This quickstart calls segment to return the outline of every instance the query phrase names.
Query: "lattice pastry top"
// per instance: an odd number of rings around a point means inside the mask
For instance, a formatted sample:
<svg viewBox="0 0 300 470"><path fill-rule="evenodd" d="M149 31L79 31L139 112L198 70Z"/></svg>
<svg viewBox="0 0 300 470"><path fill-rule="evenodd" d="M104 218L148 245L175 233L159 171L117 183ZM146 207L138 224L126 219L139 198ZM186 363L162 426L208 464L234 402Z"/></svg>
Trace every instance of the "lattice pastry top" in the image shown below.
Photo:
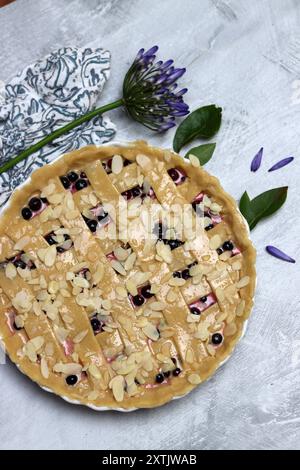
<svg viewBox="0 0 300 470"><path fill-rule="evenodd" d="M62 396L98 407L132 408L157 406L186 393L212 375L221 362L231 353L242 332L243 325L251 310L255 284L255 251L248 237L247 229L233 199L224 192L217 179L209 175L192 159L191 163L170 152L147 146L145 142L135 142L130 146L88 147L69 154L33 173L30 183L15 192L7 209L0 219L0 330L2 340L10 357L32 380Z"/></svg>

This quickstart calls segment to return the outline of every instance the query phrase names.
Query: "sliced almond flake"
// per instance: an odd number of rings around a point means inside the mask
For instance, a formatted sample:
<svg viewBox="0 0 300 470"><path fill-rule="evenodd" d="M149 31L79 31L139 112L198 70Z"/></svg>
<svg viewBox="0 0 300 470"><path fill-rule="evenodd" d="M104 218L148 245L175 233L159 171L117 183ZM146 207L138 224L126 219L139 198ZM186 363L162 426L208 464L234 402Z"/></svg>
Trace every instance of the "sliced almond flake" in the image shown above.
<svg viewBox="0 0 300 470"><path fill-rule="evenodd" d="M88 197L89 197L89 201L90 203L93 207L97 206L98 202L98 201L97 197L95 193L90 193Z"/></svg>
<svg viewBox="0 0 300 470"><path fill-rule="evenodd" d="M204 195L203 199L202 203L203 201L204 206L208 207L209 209L212 203L210 198L206 195Z"/></svg>
<svg viewBox="0 0 300 470"><path fill-rule="evenodd" d="M134 296L138 294L137 286L136 285L132 279L130 279L125 282L126 288L131 295Z"/></svg>
<svg viewBox="0 0 300 470"><path fill-rule="evenodd" d="M48 291L50 294L54 294L58 292L59 288L60 287L58 282L54 280L52 281L50 281L48 285Z"/></svg>
<svg viewBox="0 0 300 470"><path fill-rule="evenodd" d="M203 216L203 220L202 218L204 227L205 228L212 224L211 218L210 218L206 216L204 218Z"/></svg>
<svg viewBox="0 0 300 470"><path fill-rule="evenodd" d="M226 321L228 322L226 323L230 323L234 322L236 316L235 312L230 313L227 317Z"/></svg>
<svg viewBox="0 0 300 470"><path fill-rule="evenodd" d="M245 287L249 284L250 280L250 277L249 276L245 276L241 278L236 285L238 289Z"/></svg>
<svg viewBox="0 0 300 470"><path fill-rule="evenodd" d="M77 287L83 288L87 288L87 290L90 286L89 282L83 277L79 276L75 276L75 278L73 280L73 285Z"/></svg>
<svg viewBox="0 0 300 470"><path fill-rule="evenodd" d="M120 262L116 260L112 260L111 263L111 265L115 271L116 271L120 274L124 276L126 276L126 271Z"/></svg>
<svg viewBox="0 0 300 470"><path fill-rule="evenodd" d="M46 252L44 258L44 262L47 267L50 267L54 265L55 263L57 251L56 252L56 247L57 246L53 245L46 249Z"/></svg>
<svg viewBox="0 0 300 470"><path fill-rule="evenodd" d="M19 292L18 292L12 300L12 303L14 307L15 307L17 311L20 310L26 312L32 309L32 297L27 291L23 290Z"/></svg>
<svg viewBox="0 0 300 470"><path fill-rule="evenodd" d="M94 390L90 392L87 397L88 400L93 401L97 400L97 399L99 396L99 392L95 390Z"/></svg>
<svg viewBox="0 0 300 470"><path fill-rule="evenodd" d="M156 356L157 360L160 362L164 363L168 363L170 360L170 358L166 356L161 353L158 353Z"/></svg>
<svg viewBox="0 0 300 470"><path fill-rule="evenodd" d="M18 240L14 246L14 250L16 251L20 251L24 249L27 244L30 243L30 237L28 236L24 236Z"/></svg>
<svg viewBox="0 0 300 470"><path fill-rule="evenodd" d="M39 302L38 302L35 300L32 305L34 314L38 316L42 314L43 313L40 305Z"/></svg>
<svg viewBox="0 0 300 470"><path fill-rule="evenodd" d="M227 336L231 336L235 334L237 330L237 327L235 323L233 322L228 324L227 324L224 329L224 335Z"/></svg>
<svg viewBox="0 0 300 470"><path fill-rule="evenodd" d="M143 169L147 169L151 167L151 162L150 158L143 154L138 154L136 157L136 161Z"/></svg>
<svg viewBox="0 0 300 470"><path fill-rule="evenodd" d="M75 275L73 272L67 272L66 275L66 280L69 281L73 279L74 279Z"/></svg>
<svg viewBox="0 0 300 470"><path fill-rule="evenodd" d="M142 329L145 335L153 341L157 341L159 339L160 335L156 327L150 323L149 323Z"/></svg>
<svg viewBox="0 0 300 470"><path fill-rule="evenodd" d="M125 249L121 247L118 247L114 250L114 254L119 261L125 261L128 257L130 253L129 250Z"/></svg>
<svg viewBox="0 0 300 470"><path fill-rule="evenodd" d="M72 324L74 322L73 318L69 315L68 314L64 314L63 316L62 314L63 321L68 324Z"/></svg>
<svg viewBox="0 0 300 470"><path fill-rule="evenodd" d="M43 191L42 191L40 196L43 198L47 198L52 194L53 194L56 189L56 187L54 183L51 183L44 187Z"/></svg>
<svg viewBox="0 0 300 470"><path fill-rule="evenodd" d="M231 256L231 252L227 251L223 252L220 256L219 254L219 259L222 261L227 261Z"/></svg>
<svg viewBox="0 0 300 470"><path fill-rule="evenodd" d="M177 297L176 293L172 290L170 290L167 295L167 300L168 302L173 303L177 298Z"/></svg>
<svg viewBox="0 0 300 470"><path fill-rule="evenodd" d="M190 348L186 351L186 355L185 359L187 363L193 363L195 359L194 357L194 353L192 349Z"/></svg>
<svg viewBox="0 0 300 470"><path fill-rule="evenodd" d="M53 371L58 373L62 373L66 375L76 375L80 374L82 370L82 366L80 364L76 363L65 363L67 364L60 363L56 363L53 368Z"/></svg>
<svg viewBox="0 0 300 470"><path fill-rule="evenodd" d="M215 294L218 300L221 302L225 299L225 295L224 291L221 287L217 287L215 290Z"/></svg>
<svg viewBox="0 0 300 470"><path fill-rule="evenodd" d="M198 158L195 155L191 154L190 153L189 158L190 162L193 167L200 167L200 163Z"/></svg>
<svg viewBox="0 0 300 470"><path fill-rule="evenodd" d="M151 283L150 293L155 294L156 294L160 291L161 287L159 284L157 284L153 283L152 285Z"/></svg>
<svg viewBox="0 0 300 470"><path fill-rule="evenodd" d="M88 371L94 378L98 380L102 378L101 373L98 367L94 364L90 364L88 367Z"/></svg>
<svg viewBox="0 0 300 470"><path fill-rule="evenodd" d="M132 275L132 279L136 284L137 285L141 285L147 282L151 277L151 272L137 272L133 277Z"/></svg>
<svg viewBox="0 0 300 470"><path fill-rule="evenodd" d="M158 256L159 256L168 264L172 263L173 257L170 246L163 243L163 241L158 241L156 245L156 249Z"/></svg>
<svg viewBox="0 0 300 470"><path fill-rule="evenodd" d="M202 269L201 265L197 264L192 266L189 269L189 273L192 277L196 276L200 274L202 274Z"/></svg>
<svg viewBox="0 0 300 470"><path fill-rule="evenodd" d="M88 332L88 330L84 330L80 332L73 338L73 342L77 344L78 343L79 343L87 336Z"/></svg>
<svg viewBox="0 0 300 470"><path fill-rule="evenodd" d="M238 317L242 316L244 314L245 308L246 303L244 299L242 299L239 304L238 304L236 308L236 312L235 312Z"/></svg>
<svg viewBox="0 0 300 470"><path fill-rule="evenodd" d="M37 250L37 254L40 260L44 262L45 257L47 249L48 248L42 248Z"/></svg>
<svg viewBox="0 0 300 470"><path fill-rule="evenodd" d="M193 385L197 385L201 383L201 378L198 374L194 373L188 376L188 382Z"/></svg>
<svg viewBox="0 0 300 470"><path fill-rule="evenodd" d="M161 311L165 309L166 308L166 304L163 302L157 301L153 301L155 302L152 302L149 306L151 310L157 311Z"/></svg>
<svg viewBox="0 0 300 470"><path fill-rule="evenodd" d="M211 204L210 209L213 213L218 214L222 211L222 206L221 206L218 204L214 202L214 203Z"/></svg>
<svg viewBox="0 0 300 470"><path fill-rule="evenodd" d="M17 269L16 268L12 263L8 263L5 268L5 275L8 279L12 280L16 277L17 273Z"/></svg>
<svg viewBox="0 0 300 470"><path fill-rule="evenodd" d="M112 390L114 397L117 402L119 402L123 401L124 397L124 392L125 380L123 376L119 375L117 375L110 381L109 386Z"/></svg>
<svg viewBox="0 0 300 470"><path fill-rule="evenodd" d="M208 328L208 326L204 323L200 323L198 327L198 331L194 334L194 337L201 340L202 341L206 341L209 335Z"/></svg>
<svg viewBox="0 0 300 470"><path fill-rule="evenodd" d="M41 369L41 373L44 378L47 379L49 378L49 370L46 358L42 356L40 365Z"/></svg>
<svg viewBox="0 0 300 470"><path fill-rule="evenodd" d="M207 344L206 346L207 352L208 352L210 356L215 356L216 352L216 350L211 344Z"/></svg>
<svg viewBox="0 0 300 470"><path fill-rule="evenodd" d="M104 299L102 302L103 309L106 310L111 310L112 306L111 301L108 299Z"/></svg>
<svg viewBox="0 0 300 470"><path fill-rule="evenodd" d="M140 328L141 328L145 327L148 323L148 322L147 318L143 317L142 317L138 319L136 325Z"/></svg>
<svg viewBox="0 0 300 470"><path fill-rule="evenodd" d="M57 193L49 195L47 199L48 199L49 203L54 204L52 205L57 205L62 203L64 196L64 194L62 193Z"/></svg>
<svg viewBox="0 0 300 470"><path fill-rule="evenodd" d="M47 343L46 343L44 348L44 352L46 356L53 356L54 352L54 347L53 343L49 342Z"/></svg>
<svg viewBox="0 0 300 470"><path fill-rule="evenodd" d="M61 245L64 250L68 250L72 247L73 243L71 239L69 239L65 240L62 244L63 245Z"/></svg>
<svg viewBox="0 0 300 470"><path fill-rule="evenodd" d="M241 269L242 267L242 263L239 261L237 261L232 264L232 269L235 271L237 271Z"/></svg>
<svg viewBox="0 0 300 470"><path fill-rule="evenodd" d="M221 237L219 235L215 235L210 239L209 244L209 248L213 250L219 248L222 243Z"/></svg>
<svg viewBox="0 0 300 470"><path fill-rule="evenodd" d="M35 351L39 351L43 345L44 343L44 338L41 336L35 336L37 337L33 338L30 340L29 341L33 346L35 350Z"/></svg>
<svg viewBox="0 0 300 470"><path fill-rule="evenodd" d="M21 315L16 315L14 321L15 325L19 328L23 328L24 326L24 317Z"/></svg>
<svg viewBox="0 0 300 470"><path fill-rule="evenodd" d="M137 256L136 253L131 253L126 260L124 264L124 267L126 271L131 271L136 261Z"/></svg>
<svg viewBox="0 0 300 470"><path fill-rule="evenodd" d="M122 286L117 286L116 289L117 296L121 298L126 298L127 296L127 290Z"/></svg>
<svg viewBox="0 0 300 470"><path fill-rule="evenodd" d="M119 155L114 155L112 159L111 166L112 173L116 174L120 174L123 168L123 158Z"/></svg>
<svg viewBox="0 0 300 470"><path fill-rule="evenodd" d="M24 345L23 350L24 354L28 357L31 362L36 362L37 360L37 355L36 351L34 347L30 341L29 341Z"/></svg>
<svg viewBox="0 0 300 470"><path fill-rule="evenodd" d="M60 289L60 293L63 297L68 298L72 297L71 296L71 293L67 290L63 288L64 289Z"/></svg>
<svg viewBox="0 0 300 470"><path fill-rule="evenodd" d="M173 276L169 279L168 284L171 286L181 287L181 286L185 285L186 281L185 279L181 278L173 277Z"/></svg>

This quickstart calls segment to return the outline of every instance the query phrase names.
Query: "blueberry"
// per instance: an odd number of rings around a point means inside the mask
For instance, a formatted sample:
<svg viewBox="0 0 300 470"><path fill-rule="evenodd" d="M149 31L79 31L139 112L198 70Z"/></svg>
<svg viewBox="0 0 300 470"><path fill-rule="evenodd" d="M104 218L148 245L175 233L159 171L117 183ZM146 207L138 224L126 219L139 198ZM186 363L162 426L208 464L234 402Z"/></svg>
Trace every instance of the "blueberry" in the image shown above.
<svg viewBox="0 0 300 470"><path fill-rule="evenodd" d="M89 219L87 222L88 227L92 233L96 232L98 224L99 223L95 220Z"/></svg>
<svg viewBox="0 0 300 470"><path fill-rule="evenodd" d="M157 374L155 379L157 383L162 383L164 381L164 377L163 374L159 373L160 374Z"/></svg>
<svg viewBox="0 0 300 470"><path fill-rule="evenodd" d="M53 236L53 234L51 233L47 235L46 234L45 239L49 245L53 245L57 243L54 239Z"/></svg>
<svg viewBox="0 0 300 470"><path fill-rule="evenodd" d="M226 241L224 242L222 247L224 251L232 251L234 247L233 243L230 241Z"/></svg>
<svg viewBox="0 0 300 470"><path fill-rule="evenodd" d="M179 240L166 240L167 244L170 246L171 250L175 249L184 244L183 243L183 242Z"/></svg>
<svg viewBox="0 0 300 470"><path fill-rule="evenodd" d="M60 254L65 252L66 250L61 246L57 246L56 251L57 249L57 253L61 253Z"/></svg>
<svg viewBox="0 0 300 470"><path fill-rule="evenodd" d="M75 184L75 187L77 191L81 190L87 187L88 185L87 181L83 179L78 179Z"/></svg>
<svg viewBox="0 0 300 470"><path fill-rule="evenodd" d="M195 315L199 315L201 314L201 310L196 307L191 307L190 310L191 313Z"/></svg>
<svg viewBox="0 0 300 470"><path fill-rule="evenodd" d="M212 336L212 340L211 338L212 344L216 345L220 345L222 343L223 339L223 338L222 334L218 333L214 333Z"/></svg>
<svg viewBox="0 0 300 470"><path fill-rule="evenodd" d="M200 301L204 303L207 301L207 296L204 296L200 298Z"/></svg>
<svg viewBox="0 0 300 470"><path fill-rule="evenodd" d="M132 297L132 300L135 306L141 306L144 302L144 298L140 295L136 295Z"/></svg>
<svg viewBox="0 0 300 470"><path fill-rule="evenodd" d="M101 330L101 322L96 318L92 318L90 322L93 330L95 332Z"/></svg>
<svg viewBox="0 0 300 470"><path fill-rule="evenodd" d="M142 287L141 291L141 295L146 299L152 298L151 297L155 294L153 294L149 291L151 290L151 286L149 285L145 285L147 286Z"/></svg>
<svg viewBox="0 0 300 470"><path fill-rule="evenodd" d="M212 224L210 224L204 228L206 229L204 230L208 231L214 228L214 225Z"/></svg>
<svg viewBox="0 0 300 470"><path fill-rule="evenodd" d="M76 172L72 171L68 173L67 176L68 180L72 183L78 180L78 174Z"/></svg>
<svg viewBox="0 0 300 470"><path fill-rule="evenodd" d="M180 375L181 371L181 369L177 367L173 372L173 376L177 377L178 376Z"/></svg>
<svg viewBox="0 0 300 470"><path fill-rule="evenodd" d="M189 269L184 269L182 272L182 278L185 280L189 279L191 277L189 271Z"/></svg>
<svg viewBox="0 0 300 470"><path fill-rule="evenodd" d="M17 260L13 261L13 263L16 268L18 267L22 269L25 269L27 265L26 264L25 262L20 259L15 259Z"/></svg>
<svg viewBox="0 0 300 470"><path fill-rule="evenodd" d="M69 386L73 386L77 383L78 379L76 375L71 375L67 376L65 380L66 380L66 382Z"/></svg>
<svg viewBox="0 0 300 470"><path fill-rule="evenodd" d="M42 206L42 202L41 199L37 198L38 197L33 197L29 202L29 207L32 211L36 212L40 210Z"/></svg>
<svg viewBox="0 0 300 470"><path fill-rule="evenodd" d="M168 378L170 375L170 371L165 371L167 372L163 372L165 373L163 374L165 378Z"/></svg>
<svg viewBox="0 0 300 470"><path fill-rule="evenodd" d="M123 192L122 195L125 199L126 200L130 200L132 196L132 194L131 190L127 190Z"/></svg>
<svg viewBox="0 0 300 470"><path fill-rule="evenodd" d="M86 173L83 171L81 171L80 174L80 178L87 178Z"/></svg>
<svg viewBox="0 0 300 470"><path fill-rule="evenodd" d="M61 176L63 177L60 177L61 182L64 188L67 189L70 187L70 183L69 179L65 176Z"/></svg>
<svg viewBox="0 0 300 470"><path fill-rule="evenodd" d="M28 207L24 207L21 212L23 219L28 220L32 217L32 213L30 209Z"/></svg>
<svg viewBox="0 0 300 470"><path fill-rule="evenodd" d="M140 196L141 192L141 188L137 186L137 187L131 189L132 196L135 198L136 197Z"/></svg>
<svg viewBox="0 0 300 470"><path fill-rule="evenodd" d="M174 182L177 180L180 175L178 171L174 168L172 168L168 170L168 173L171 178Z"/></svg>
<svg viewBox="0 0 300 470"><path fill-rule="evenodd" d="M220 248L216 248L218 249L216 250L218 255L221 255L223 253L223 249L219 247Z"/></svg>
<svg viewBox="0 0 300 470"><path fill-rule="evenodd" d="M173 273L173 277L177 278L181 278L181 272L177 271Z"/></svg>

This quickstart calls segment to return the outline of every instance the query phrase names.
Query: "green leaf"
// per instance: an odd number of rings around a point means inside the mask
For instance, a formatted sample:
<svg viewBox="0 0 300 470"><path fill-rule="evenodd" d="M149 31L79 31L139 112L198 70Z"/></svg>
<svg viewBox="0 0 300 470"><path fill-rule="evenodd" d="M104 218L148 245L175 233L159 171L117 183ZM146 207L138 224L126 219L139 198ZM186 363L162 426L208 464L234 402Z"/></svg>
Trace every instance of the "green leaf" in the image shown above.
<svg viewBox="0 0 300 470"><path fill-rule="evenodd" d="M199 161L201 166L204 166L211 158L214 152L216 145L215 143L212 143L208 144L204 144L193 148L189 150L185 156L185 158L188 158L191 154L197 157Z"/></svg>
<svg viewBox="0 0 300 470"><path fill-rule="evenodd" d="M191 113L181 122L176 131L173 142L173 148L175 152L179 152L182 147L197 137L207 139L212 137L220 129L222 114L222 108L212 105L208 105L197 109Z"/></svg>
<svg viewBox="0 0 300 470"><path fill-rule="evenodd" d="M239 207L241 212L247 221L251 231L255 227L260 220L275 213L284 203L287 197L288 187L279 187L267 191L257 196L251 201L246 191L244 193L240 201Z"/></svg>

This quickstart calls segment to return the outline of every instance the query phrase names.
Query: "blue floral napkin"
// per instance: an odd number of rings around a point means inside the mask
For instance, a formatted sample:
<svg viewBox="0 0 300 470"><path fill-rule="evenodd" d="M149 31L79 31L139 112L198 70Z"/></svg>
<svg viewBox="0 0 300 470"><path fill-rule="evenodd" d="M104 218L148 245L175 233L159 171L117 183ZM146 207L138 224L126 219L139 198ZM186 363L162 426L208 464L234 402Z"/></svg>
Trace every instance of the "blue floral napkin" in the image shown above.
<svg viewBox="0 0 300 470"><path fill-rule="evenodd" d="M99 48L83 48L69 47L60 49L31 65L9 81L0 91L0 163L2 164L51 132L70 121L94 108L105 83L109 79L110 69L110 52ZM116 130L115 126L106 115L95 118L55 140L53 143L43 148L4 174L0 175L0 208L8 199L12 191L29 176L34 169L50 162L59 155L88 144L101 144L110 140L114 137Z"/></svg>

